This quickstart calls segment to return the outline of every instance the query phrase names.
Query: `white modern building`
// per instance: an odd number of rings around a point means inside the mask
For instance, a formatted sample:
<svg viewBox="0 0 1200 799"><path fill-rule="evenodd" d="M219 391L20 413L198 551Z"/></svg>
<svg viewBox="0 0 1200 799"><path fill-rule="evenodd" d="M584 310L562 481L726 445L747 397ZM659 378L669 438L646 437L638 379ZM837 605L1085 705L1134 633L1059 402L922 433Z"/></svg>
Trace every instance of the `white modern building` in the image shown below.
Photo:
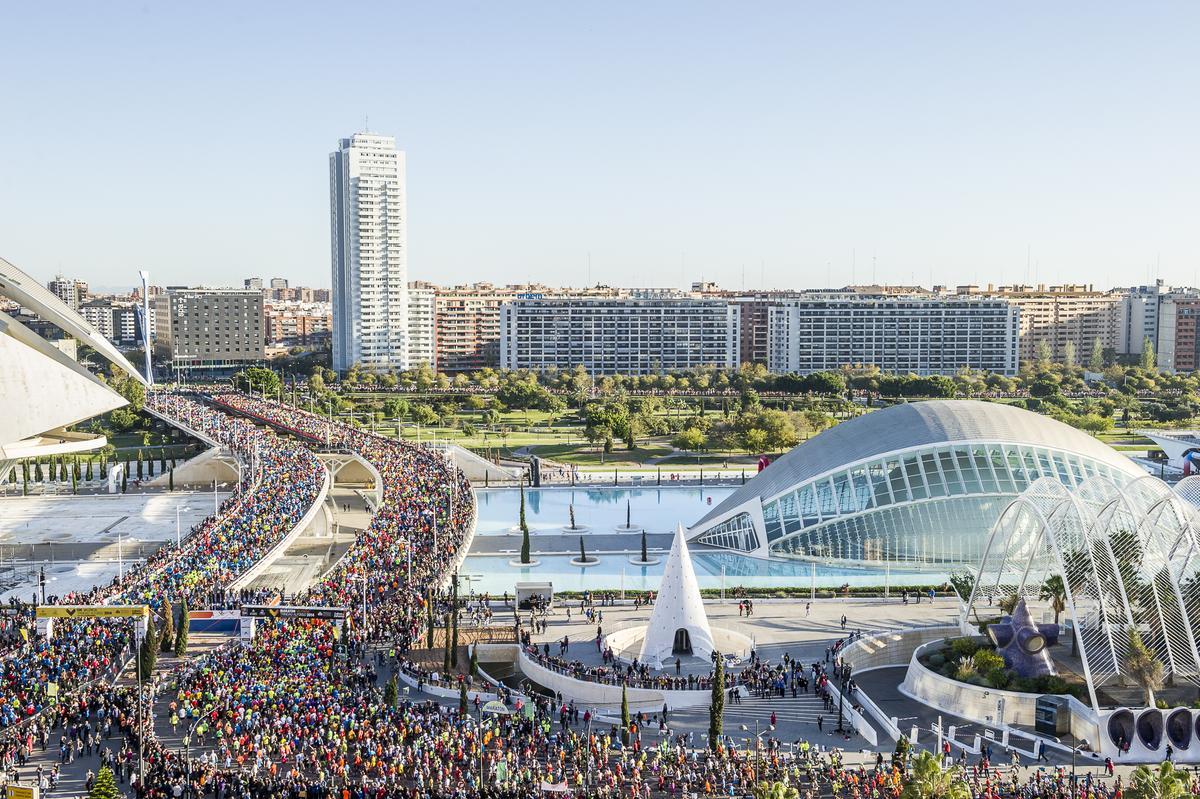
<svg viewBox="0 0 1200 799"><path fill-rule="evenodd" d="M703 299L684 296L663 296L657 293L652 297L542 297L534 294L503 305L500 310L501 368L534 370L569 369L581 364L591 373L637 375L684 370L702 367L736 368L739 349L739 306L722 299Z"/></svg>
<svg viewBox="0 0 1200 799"><path fill-rule="evenodd" d="M846 292L818 293L780 301L768 310L768 368L775 373L807 373L838 369L844 366L875 366L888 373L951 374L964 366L1009 375L1018 371L1020 309L1004 300L965 296L867 296Z"/></svg>
<svg viewBox="0 0 1200 799"><path fill-rule="evenodd" d="M333 322L332 350L333 368L342 373L356 364L369 369L403 369L409 365L408 330L405 155L396 148L394 137L358 132L350 138L341 140L337 150L330 154L331 241Z"/></svg>
<svg viewBox="0 0 1200 799"><path fill-rule="evenodd" d="M82 303L87 299L89 291L88 283L84 281L68 278L59 275L47 283L48 290L72 310L78 311Z"/></svg>
<svg viewBox="0 0 1200 799"><path fill-rule="evenodd" d="M1103 442L1051 418L1009 405L975 400L932 400L893 405L841 423L792 449L716 505L689 531L689 542L764 558L797 559L876 569L886 565L942 571L979 563L991 528L1007 505L1039 478L1051 478L1074 490L1094 477L1122 486L1147 474L1140 465Z"/></svg>
<svg viewBox="0 0 1200 799"><path fill-rule="evenodd" d="M436 291L434 287L427 285L410 284L408 288L408 327L409 335L407 368L412 369L424 365L434 366L436 359Z"/></svg>
<svg viewBox="0 0 1200 799"><path fill-rule="evenodd" d="M7 314L0 312L0 482L19 459L91 451L106 445L105 436L67 430L68 426L125 405L127 401L68 355ZM145 380L105 337L37 281L8 262L0 258L0 298L10 299L78 341L86 344L112 364L143 384Z"/></svg>

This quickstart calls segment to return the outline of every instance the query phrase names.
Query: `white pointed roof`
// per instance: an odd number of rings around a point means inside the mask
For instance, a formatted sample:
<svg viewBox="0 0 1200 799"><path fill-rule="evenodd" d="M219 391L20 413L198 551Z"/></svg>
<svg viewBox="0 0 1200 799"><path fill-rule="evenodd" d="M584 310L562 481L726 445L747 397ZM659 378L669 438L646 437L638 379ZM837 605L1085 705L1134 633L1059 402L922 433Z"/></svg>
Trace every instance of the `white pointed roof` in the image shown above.
<svg viewBox="0 0 1200 799"><path fill-rule="evenodd" d="M688 631L693 655L706 658L714 649L712 633L707 618L685 538L682 525L678 525L643 641L640 658L642 662L657 666L672 655L676 632L682 628Z"/></svg>

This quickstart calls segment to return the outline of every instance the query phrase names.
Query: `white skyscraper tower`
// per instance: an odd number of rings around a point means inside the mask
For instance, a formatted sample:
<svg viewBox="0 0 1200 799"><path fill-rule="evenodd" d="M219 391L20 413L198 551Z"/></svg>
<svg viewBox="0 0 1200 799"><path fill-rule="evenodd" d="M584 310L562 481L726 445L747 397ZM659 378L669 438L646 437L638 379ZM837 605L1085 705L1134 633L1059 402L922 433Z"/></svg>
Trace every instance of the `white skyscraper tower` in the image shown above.
<svg viewBox="0 0 1200 799"><path fill-rule="evenodd" d="M333 326L333 369L341 374L355 364L371 369L404 369L409 365L408 344L406 200L404 153L396 149L394 137L359 132L339 142L338 150L330 154L331 230Z"/></svg>

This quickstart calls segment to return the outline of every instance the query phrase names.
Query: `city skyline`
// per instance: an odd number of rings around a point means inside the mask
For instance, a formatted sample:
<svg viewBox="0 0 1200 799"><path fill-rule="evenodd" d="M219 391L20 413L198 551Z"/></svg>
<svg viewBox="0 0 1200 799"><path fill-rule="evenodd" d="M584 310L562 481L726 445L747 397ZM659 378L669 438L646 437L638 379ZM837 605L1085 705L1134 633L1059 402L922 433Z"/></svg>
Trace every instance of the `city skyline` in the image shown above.
<svg viewBox="0 0 1200 799"><path fill-rule="evenodd" d="M17 121L1 134L10 151L26 154L5 164L0 231L6 255L46 278L61 271L103 286L132 285L140 267L166 285L199 273L233 286L246 274L286 274L299 284L324 285L328 268L327 177L318 160L336 139L363 127L394 137L410 159L411 280L677 286L704 278L732 288L828 287L853 283L1094 283L1103 287L1151 282L1196 284L1200 247L1192 220L1197 209L1196 110L1184 102L1198 70L1187 36L1200 11L1186 3L1076 8L1034 5L825 8L768 4L736 16L714 5L617 6L605 18L567 7L535 6L520 16L481 6L452 17L421 8L361 7L374 24L338 23L306 8L96 8L80 5L67 26L56 9L21 7L7 12L16 71L5 88ZM415 81L345 80L355 72L417 77ZM400 26L402 48L378 46ZM138 159L112 158L134 142Z"/></svg>

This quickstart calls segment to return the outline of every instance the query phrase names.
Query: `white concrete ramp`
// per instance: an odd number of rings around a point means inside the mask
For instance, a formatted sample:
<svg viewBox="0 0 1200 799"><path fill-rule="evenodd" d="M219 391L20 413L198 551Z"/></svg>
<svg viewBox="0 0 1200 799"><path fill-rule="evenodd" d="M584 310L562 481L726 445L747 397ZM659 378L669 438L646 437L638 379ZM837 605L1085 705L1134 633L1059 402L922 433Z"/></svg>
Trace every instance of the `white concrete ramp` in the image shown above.
<svg viewBox="0 0 1200 799"><path fill-rule="evenodd" d="M453 459L455 466L463 472L472 483L502 483L520 481L527 471L520 467L505 467L497 465L459 445L441 442L429 445L429 447L446 453Z"/></svg>

